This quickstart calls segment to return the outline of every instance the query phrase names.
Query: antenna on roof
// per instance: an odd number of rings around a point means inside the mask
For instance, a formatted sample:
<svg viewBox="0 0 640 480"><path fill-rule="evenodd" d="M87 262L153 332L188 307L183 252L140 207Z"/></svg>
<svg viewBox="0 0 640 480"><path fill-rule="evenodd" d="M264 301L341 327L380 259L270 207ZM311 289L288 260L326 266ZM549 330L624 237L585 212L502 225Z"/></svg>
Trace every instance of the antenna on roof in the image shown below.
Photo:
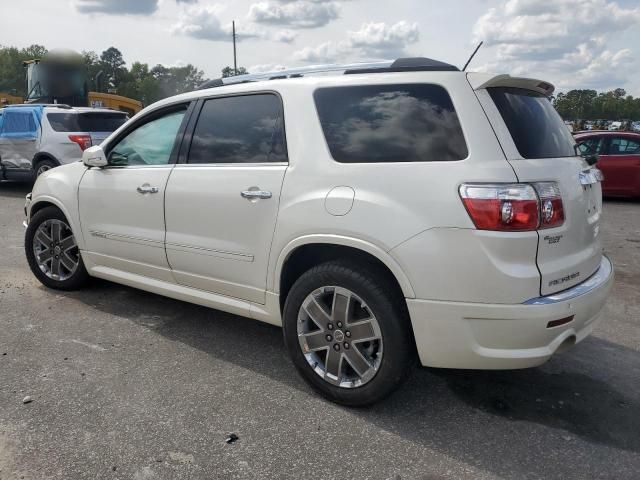
<svg viewBox="0 0 640 480"><path fill-rule="evenodd" d="M467 61L462 69L462 71L466 71L466 69L478 51L481 46L483 45L483 41L481 41L475 49Z"/></svg>

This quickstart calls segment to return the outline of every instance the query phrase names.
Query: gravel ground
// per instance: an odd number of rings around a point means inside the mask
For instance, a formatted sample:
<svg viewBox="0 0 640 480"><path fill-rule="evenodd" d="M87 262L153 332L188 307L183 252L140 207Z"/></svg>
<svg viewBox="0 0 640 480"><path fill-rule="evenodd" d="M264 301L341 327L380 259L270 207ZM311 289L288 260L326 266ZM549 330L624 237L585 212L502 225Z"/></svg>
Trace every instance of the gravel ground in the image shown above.
<svg viewBox="0 0 640 480"><path fill-rule="evenodd" d="M638 479L640 470L640 202L609 201L605 203L604 244L616 267L616 280L604 320L589 339L537 369L507 372L483 372L418 369L396 395L369 409L347 409L317 397L296 374L287 357L279 329L250 320L101 281L81 292L61 293L43 288L29 272L23 253L22 206L30 185L0 183L0 242L4 246L0 261L0 479L72 479L357 478L390 479L597 478ZM233 432L240 438L232 444L224 441Z"/></svg>

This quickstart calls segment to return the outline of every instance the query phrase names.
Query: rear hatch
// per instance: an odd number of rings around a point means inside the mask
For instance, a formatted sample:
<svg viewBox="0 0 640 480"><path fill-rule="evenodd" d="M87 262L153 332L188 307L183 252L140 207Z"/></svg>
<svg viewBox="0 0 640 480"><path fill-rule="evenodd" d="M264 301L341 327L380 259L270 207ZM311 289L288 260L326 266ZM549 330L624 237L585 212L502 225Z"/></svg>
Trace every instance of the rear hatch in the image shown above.
<svg viewBox="0 0 640 480"><path fill-rule="evenodd" d="M583 157L576 156L575 141L548 98L554 86L538 80L514 78L505 75L493 77L482 74L468 74L469 80L484 108L504 151L506 157L520 182L529 183L555 181L561 193L565 219L562 225L552 228L538 230L537 264L541 277L540 295L548 295L571 287L586 280L599 268L602 254L600 223L602 208L602 194L597 170L589 166Z"/></svg>
<svg viewBox="0 0 640 480"><path fill-rule="evenodd" d="M67 112L62 112L48 113L47 117L53 129L58 132L64 132L76 134L86 134L90 135L92 145L98 145L114 131L126 122L128 118L127 114L123 112L113 111L86 111L80 112L71 111Z"/></svg>

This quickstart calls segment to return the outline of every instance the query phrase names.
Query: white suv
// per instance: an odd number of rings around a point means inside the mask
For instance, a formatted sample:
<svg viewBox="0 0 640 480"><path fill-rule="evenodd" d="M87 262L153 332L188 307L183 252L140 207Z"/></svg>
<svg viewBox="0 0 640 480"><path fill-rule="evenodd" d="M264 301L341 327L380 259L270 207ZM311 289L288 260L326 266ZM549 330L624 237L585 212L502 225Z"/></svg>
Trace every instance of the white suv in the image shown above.
<svg viewBox="0 0 640 480"><path fill-rule="evenodd" d="M108 109L100 109L84 107L71 107L63 105L22 104L24 105L12 105L0 110L0 179L31 179L50 169L60 165L80 160L85 149L93 145L98 145L110 134L125 123L128 118L126 113Z"/></svg>
<svg viewBox="0 0 640 480"><path fill-rule="evenodd" d="M48 287L64 289L80 288L92 276L283 326L285 341L295 366L312 386L333 401L350 405L370 404L396 388L416 355L424 366L472 369L510 369L536 366L589 335L600 316L614 277L611 262L602 254L600 226L601 206L600 172L575 153L574 141L548 99L554 87L540 80L460 72L453 66L426 59L404 59L393 62L291 71L218 80L213 87L163 100L147 108L98 146L85 150L84 161L48 172L39 179L27 201L26 256L35 275Z"/></svg>

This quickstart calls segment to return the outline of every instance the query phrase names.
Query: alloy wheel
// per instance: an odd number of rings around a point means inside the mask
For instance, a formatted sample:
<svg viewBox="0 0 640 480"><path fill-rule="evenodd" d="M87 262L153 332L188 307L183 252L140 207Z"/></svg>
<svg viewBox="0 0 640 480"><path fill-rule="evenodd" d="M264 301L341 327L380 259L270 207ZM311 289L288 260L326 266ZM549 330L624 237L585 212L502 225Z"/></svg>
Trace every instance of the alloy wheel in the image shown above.
<svg viewBox="0 0 640 480"><path fill-rule="evenodd" d="M299 309L297 325L298 340L305 358L316 374L331 384L344 388L352 388L359 387L369 382L376 374L382 361L383 343L380 327L375 315L362 299L346 288L334 286L327 286L316 289L307 296Z"/></svg>
<svg viewBox="0 0 640 480"><path fill-rule="evenodd" d="M55 219L48 219L41 223L38 227L33 239L33 250L37 265L40 269L48 278L59 281L64 281L71 277L77 269L80 261L80 254L73 234L68 224L61 220Z"/></svg>

